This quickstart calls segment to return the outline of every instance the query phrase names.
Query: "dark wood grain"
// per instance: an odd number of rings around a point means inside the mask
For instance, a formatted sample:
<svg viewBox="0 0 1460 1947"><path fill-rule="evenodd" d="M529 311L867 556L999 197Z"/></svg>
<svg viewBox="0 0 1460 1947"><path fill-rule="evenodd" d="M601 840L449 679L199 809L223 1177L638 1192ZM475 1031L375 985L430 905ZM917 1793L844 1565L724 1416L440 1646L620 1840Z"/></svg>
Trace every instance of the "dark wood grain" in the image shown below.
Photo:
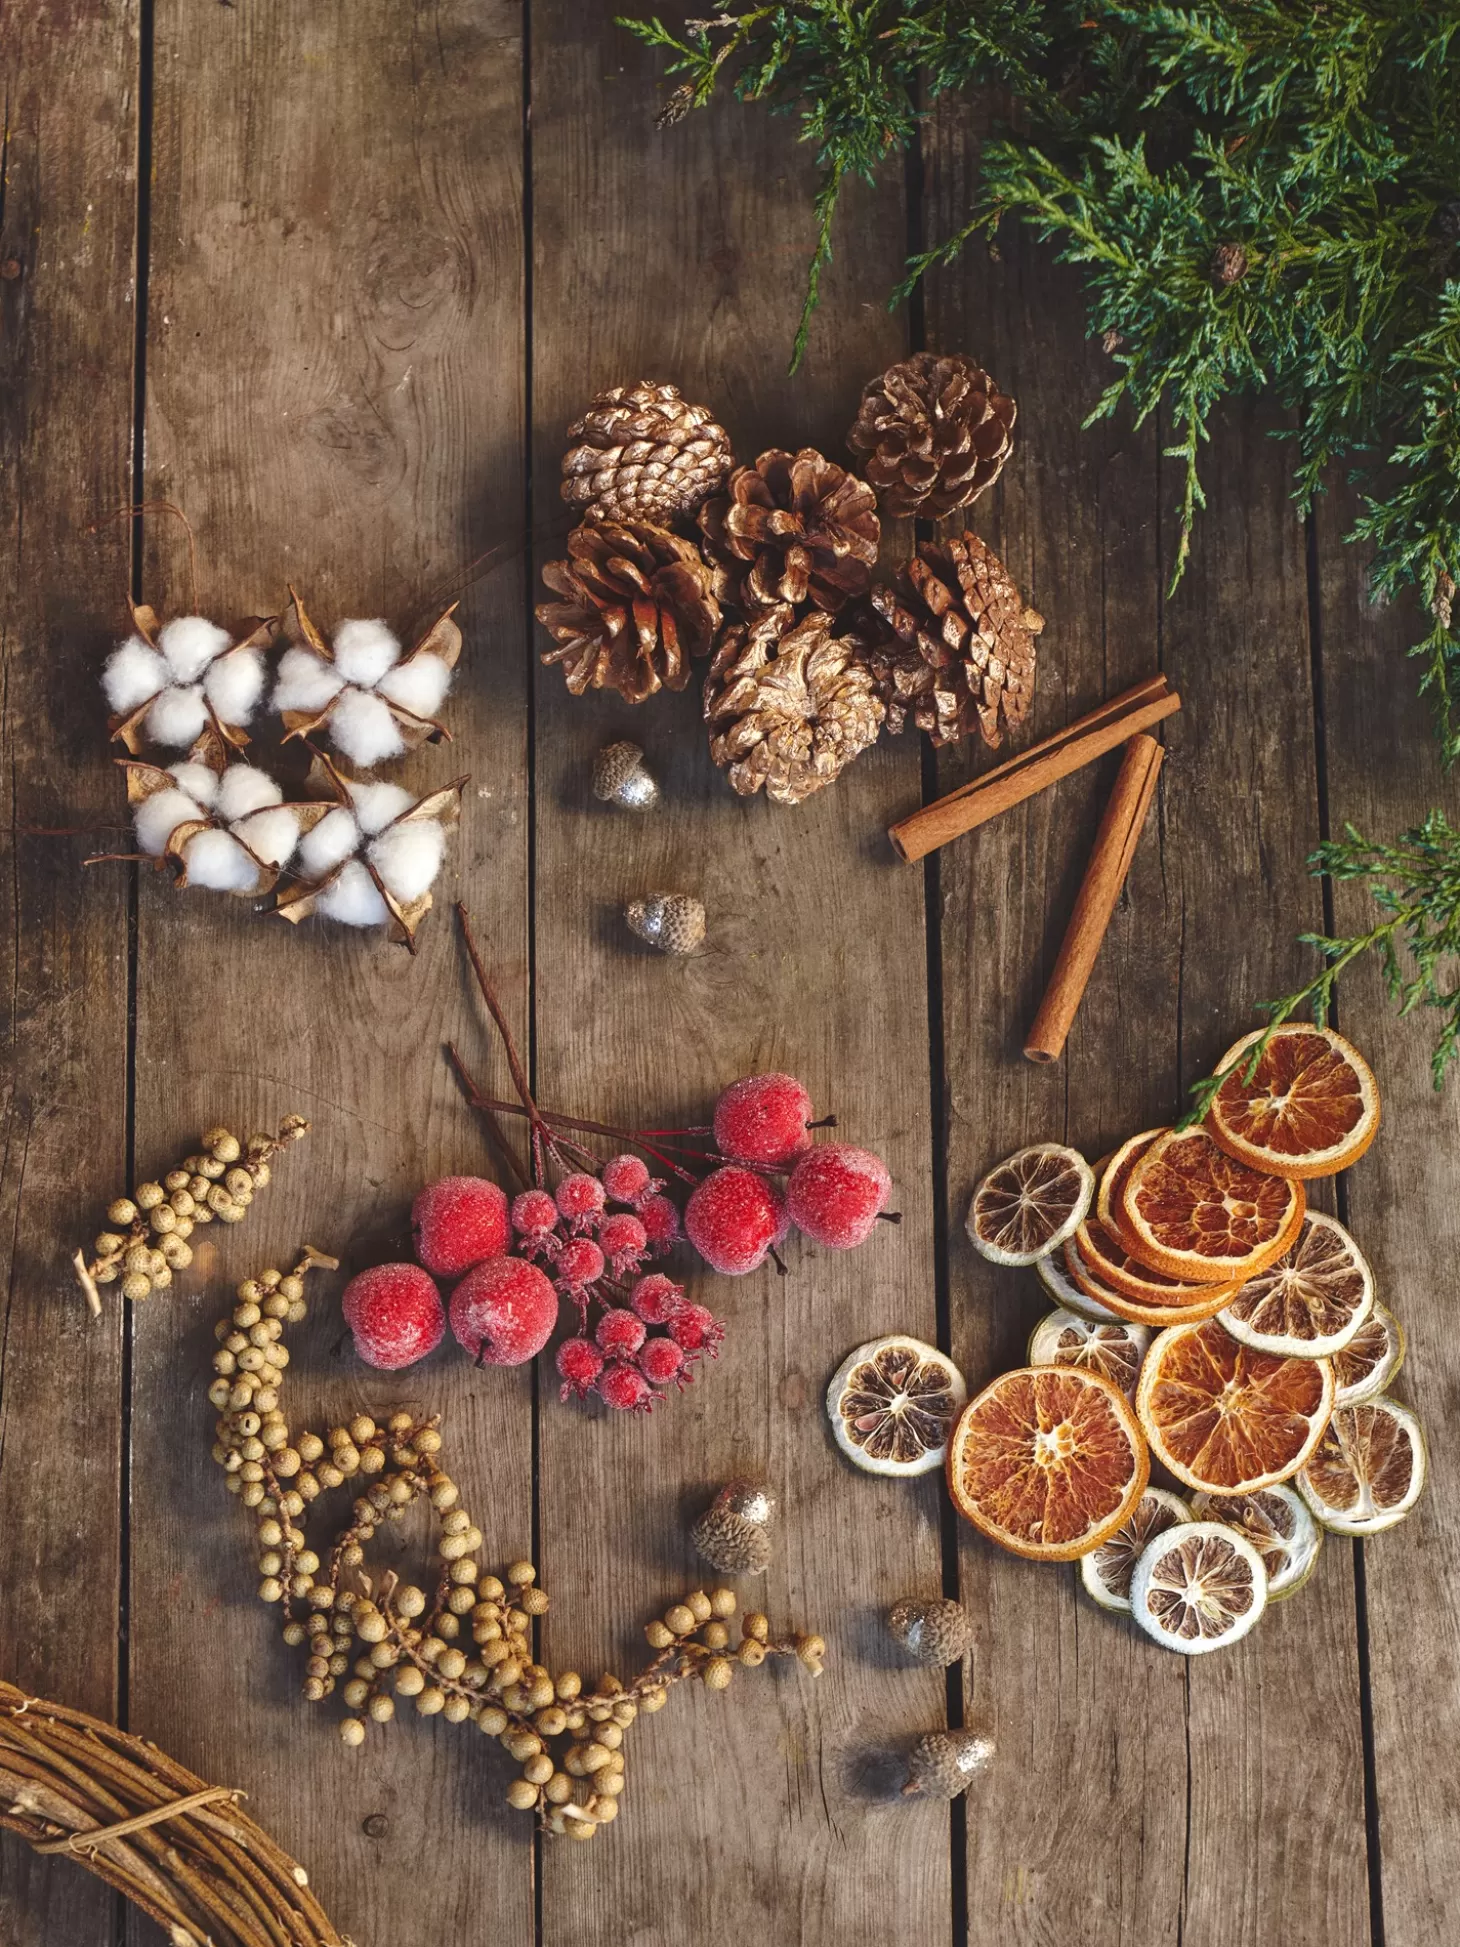
<svg viewBox="0 0 1460 1947"><path fill-rule="evenodd" d="M505 543L509 565L468 594L461 672L448 710L457 745L423 749L390 771L423 789L470 770L464 815L415 959L373 934L255 917L248 902L147 886L141 916L137 1053L138 1159L155 1168L219 1119L260 1127L297 1108L315 1124L241 1227L210 1256L205 1292L154 1303L136 1327L133 1676L135 1722L207 1776L246 1783L253 1809L303 1861L341 1930L364 1942L451 1937L455 1914L489 1913L494 1940L531 1936L531 1836L496 1813L507 1760L481 1735L406 1711L356 1755L337 1741L338 1703L311 1709L296 1694L303 1673L258 1602L248 1526L208 1459L207 1352L232 1282L312 1241L343 1256L345 1272L408 1250L408 1200L433 1174L481 1164L484 1149L440 1056L446 1037L473 1039L475 1014L450 914L453 889L473 903L507 1003L520 1020L525 998L524 690L520 560L523 464L519 9L462 0L435 7L159 6L147 487L184 505L199 532L202 601L223 613L270 612L293 580L321 622L382 614L405 633L484 548ZM422 1367L391 1379L340 1353L339 1283L323 1282L289 1370L298 1409L314 1425L405 1400L441 1412L455 1475L486 1536L485 1559L516 1559L531 1542L531 1374L474 1374L450 1341ZM152 534L146 587L159 606L181 595L174 535ZM451 1832L449 1869L423 1875Z"/></svg>
<svg viewBox="0 0 1460 1947"><path fill-rule="evenodd" d="M83 866L89 852L112 849L117 787L104 747L104 709L96 679L129 584L126 522L89 530L129 500L137 28L135 8L124 1L79 9L66 32L33 9L7 8L0 20L0 87L4 100L0 193L0 749L5 785L4 859L0 879L5 1035L0 1187L0 1674L24 1687L108 1715L118 1708L116 1626L121 1530L122 1354L119 1310L93 1323L69 1272L69 1253L93 1234L125 1180L128 868ZM110 1923L111 1897L62 1861L42 1861L9 1837L0 1844L0 1937L14 1947L99 1939Z"/></svg>
<svg viewBox="0 0 1460 1947"><path fill-rule="evenodd" d="M537 758L537 1060L543 1099L569 1110L656 1123L704 1123L722 1085L765 1068L794 1070L847 1138L887 1157L905 1219L846 1258L791 1242L788 1277L695 1278L729 1335L720 1361L644 1423L557 1405L546 1388L541 1420L543 1568L558 1601L549 1621L550 1660L623 1669L644 1655L641 1625L708 1574L685 1542L685 1524L735 1470L766 1470L785 1501L781 1543L769 1577L742 1585L745 1599L828 1637L826 1676L742 1671L726 1696L679 1697L633 1733L623 1816L586 1861L550 1848L544 1860L544 1939L554 1943L758 1938L819 1943L886 1934L941 1939L949 1922L948 1816L939 1806L889 1803L887 1753L945 1718L942 1680L897 1666L880 1615L899 1593L939 1590L939 1487L859 1476L831 1448L821 1394L845 1350L894 1328L931 1339L935 1326L929 1159L927 1019L921 881L894 862L882 835L892 811L918 789L915 747L879 749L797 810L737 800L710 764L694 692L630 707L568 698L556 669L539 677ZM903 328L879 304L905 247L899 193L849 194L839 263L800 379L784 375L809 240L807 161L779 122L727 108L657 135L652 64L610 29L557 0L534 8L535 472L539 524L555 518L562 430L596 386L665 375L717 409L742 456L810 441L837 456L863 382L900 351ZM656 887L698 892L710 914L706 951L678 965L638 946L622 926L620 901ZM664 809L649 818L604 812L587 791L594 749L623 734L641 741L665 791Z"/></svg>

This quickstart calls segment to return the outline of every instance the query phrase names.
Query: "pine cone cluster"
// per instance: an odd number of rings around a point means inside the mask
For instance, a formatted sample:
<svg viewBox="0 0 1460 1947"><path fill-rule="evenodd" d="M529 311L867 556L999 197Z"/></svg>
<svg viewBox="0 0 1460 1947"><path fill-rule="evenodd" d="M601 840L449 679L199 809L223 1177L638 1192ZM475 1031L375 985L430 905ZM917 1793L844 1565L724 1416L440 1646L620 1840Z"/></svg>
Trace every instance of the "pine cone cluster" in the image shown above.
<svg viewBox="0 0 1460 1947"><path fill-rule="evenodd" d="M734 466L728 437L706 408L688 403L673 385L643 382L600 392L570 429L561 494L586 517L542 576L554 597L535 611L557 645L541 659L562 666L571 693L610 688L636 704L663 689L684 689L693 659L710 658L703 702L712 755L738 793L796 805L831 781L887 727L898 732L910 720L942 745L977 731L990 746L1023 721L1032 697L1039 614L1026 605L998 557L973 533L921 545L888 587L872 585L882 532L879 511L939 518L967 505L995 481L1012 448L1016 405L971 357L920 352L869 383L847 445L866 460L864 478L811 449L768 449L751 465Z"/></svg>

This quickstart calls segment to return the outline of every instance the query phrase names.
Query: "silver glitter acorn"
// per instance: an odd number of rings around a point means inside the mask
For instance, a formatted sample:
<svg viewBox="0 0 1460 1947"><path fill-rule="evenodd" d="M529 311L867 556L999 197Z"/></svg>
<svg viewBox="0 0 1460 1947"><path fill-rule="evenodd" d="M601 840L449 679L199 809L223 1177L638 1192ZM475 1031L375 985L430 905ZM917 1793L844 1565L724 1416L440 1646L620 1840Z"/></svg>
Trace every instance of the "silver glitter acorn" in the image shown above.
<svg viewBox="0 0 1460 1947"><path fill-rule="evenodd" d="M928 1667L944 1667L962 1658L973 1645L974 1635L971 1618L959 1602L947 1598L905 1598L892 1608L887 1619L890 1632L914 1660Z"/></svg>
<svg viewBox="0 0 1460 1947"><path fill-rule="evenodd" d="M620 741L605 747L598 753L594 763L592 786L595 797L601 801L627 810L646 811L656 807L660 797L658 784L643 764L643 750L632 741Z"/></svg>
<svg viewBox="0 0 1460 1947"><path fill-rule="evenodd" d="M735 1479L723 1486L708 1510L691 1526L691 1538L698 1553L715 1568L726 1574L763 1572L769 1565L773 1553L770 1527L776 1508L775 1498L763 1483L747 1479Z"/></svg>
<svg viewBox="0 0 1460 1947"><path fill-rule="evenodd" d="M702 945L706 931L705 909L698 899L684 893L654 893L626 903L623 915L631 931L648 944L665 953L673 955L689 955Z"/></svg>
<svg viewBox="0 0 1460 1947"><path fill-rule="evenodd" d="M995 1741L981 1733L964 1729L930 1732L919 1739L910 1756L908 1779L903 1788L903 1796L921 1795L936 1799L952 1799L966 1790L974 1778L988 1769L995 1755Z"/></svg>

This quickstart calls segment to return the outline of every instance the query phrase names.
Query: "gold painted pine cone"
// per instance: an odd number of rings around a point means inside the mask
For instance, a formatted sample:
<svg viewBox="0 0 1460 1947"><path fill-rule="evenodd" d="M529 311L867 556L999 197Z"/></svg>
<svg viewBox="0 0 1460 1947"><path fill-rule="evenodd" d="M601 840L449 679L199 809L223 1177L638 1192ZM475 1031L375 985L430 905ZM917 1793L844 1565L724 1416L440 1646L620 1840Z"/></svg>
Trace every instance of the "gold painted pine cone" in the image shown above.
<svg viewBox="0 0 1460 1947"><path fill-rule="evenodd" d="M891 585L874 588L869 602L886 630L867 650L886 707L888 728L899 733L909 719L939 746L958 741L976 728L987 745L997 748L1004 731L1024 722L1035 690L1036 638L1045 619L1024 601L1002 560L972 531L921 544Z"/></svg>
<svg viewBox="0 0 1460 1947"><path fill-rule="evenodd" d="M602 522L587 520L568 536L566 560L547 563L542 572L546 586L563 599L538 605L535 615L559 645L540 659L545 665L562 664L569 691L578 696L590 689L615 689L631 703L641 702L662 688L681 690L687 685L690 659L709 654L720 625L720 608L711 589L711 572L695 545L648 521Z"/></svg>
<svg viewBox="0 0 1460 1947"><path fill-rule="evenodd" d="M706 678L704 712L710 732L710 754L740 796L763 790L777 804L795 805L835 779L847 764L876 741L886 712L856 636L837 637L830 617L815 610L794 624L789 606L780 606L725 629Z"/></svg>
<svg viewBox="0 0 1460 1947"><path fill-rule="evenodd" d="M967 506L995 482L1012 450L1017 405L973 359L962 354L941 355L925 351L893 366L866 386L857 418L847 437L848 448L863 459L863 468L885 514L938 519Z"/></svg>
<svg viewBox="0 0 1460 1947"><path fill-rule="evenodd" d="M714 586L718 599L750 610L785 603L799 606L809 602L831 615L867 590L881 537L876 497L868 484L809 447L794 454L774 448L731 475L727 493L707 501L698 512L705 550L716 571Z"/></svg>
<svg viewBox="0 0 1460 1947"><path fill-rule="evenodd" d="M729 438L707 408L687 403L675 385L643 381L598 392L583 415L568 428L569 448L563 459L562 499L588 516L607 521L647 520L666 527L691 516L706 499L721 488L734 461Z"/></svg>

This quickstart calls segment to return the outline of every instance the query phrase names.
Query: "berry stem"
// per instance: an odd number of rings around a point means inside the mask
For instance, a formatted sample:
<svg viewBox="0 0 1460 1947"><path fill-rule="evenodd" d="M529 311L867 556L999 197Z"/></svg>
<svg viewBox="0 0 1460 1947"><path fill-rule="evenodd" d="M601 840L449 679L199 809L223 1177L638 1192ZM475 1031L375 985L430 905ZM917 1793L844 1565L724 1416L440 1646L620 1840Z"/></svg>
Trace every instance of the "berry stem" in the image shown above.
<svg viewBox="0 0 1460 1947"><path fill-rule="evenodd" d="M448 1042L446 1051L448 1059L456 1073L469 1105L483 1117L494 1146L520 1188L529 1188L527 1177L507 1137L496 1112L496 1106L480 1095L454 1044Z"/></svg>
<svg viewBox="0 0 1460 1947"><path fill-rule="evenodd" d="M693 1183L698 1180L693 1173L643 1139L642 1133L620 1129L591 1120L576 1118L533 1107L528 1109L516 1103L482 1095L467 1071L454 1044L448 1044L447 1053L461 1080L469 1105L486 1113L527 1115L543 1125L546 1139L555 1151L560 1147L553 1134L554 1130L573 1130L596 1135L640 1149L682 1180ZM576 1154L596 1165L599 1160L579 1144L569 1144ZM718 1164L722 1159L707 1152L695 1152Z"/></svg>

